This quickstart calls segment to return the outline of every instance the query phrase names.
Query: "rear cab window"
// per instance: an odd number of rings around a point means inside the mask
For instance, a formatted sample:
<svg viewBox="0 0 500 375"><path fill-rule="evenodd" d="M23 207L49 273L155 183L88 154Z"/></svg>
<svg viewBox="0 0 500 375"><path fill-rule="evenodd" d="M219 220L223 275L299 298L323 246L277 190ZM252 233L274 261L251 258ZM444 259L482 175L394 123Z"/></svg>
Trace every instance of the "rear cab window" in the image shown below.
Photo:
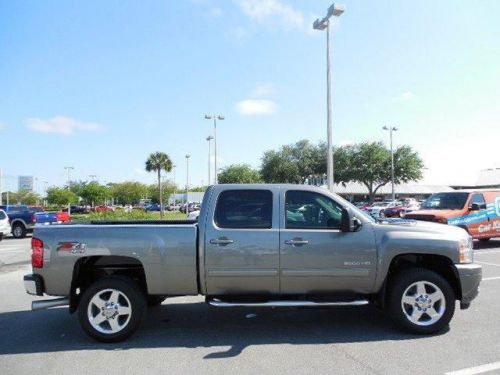
<svg viewBox="0 0 500 375"><path fill-rule="evenodd" d="M3 220L7 217L4 211L2 210L0 210L0 220Z"/></svg>
<svg viewBox="0 0 500 375"><path fill-rule="evenodd" d="M249 190L238 190L225 190L219 195L216 206L214 218L215 224L220 228L249 229L268 229L272 228L273 205L273 193L269 190Z"/></svg>

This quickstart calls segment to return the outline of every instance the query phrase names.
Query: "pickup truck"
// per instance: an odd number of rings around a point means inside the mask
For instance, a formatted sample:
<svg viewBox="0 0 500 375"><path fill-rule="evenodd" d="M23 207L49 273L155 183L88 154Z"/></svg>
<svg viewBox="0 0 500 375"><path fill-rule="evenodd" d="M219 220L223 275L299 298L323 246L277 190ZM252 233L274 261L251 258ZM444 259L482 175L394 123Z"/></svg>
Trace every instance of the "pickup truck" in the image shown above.
<svg viewBox="0 0 500 375"><path fill-rule="evenodd" d="M24 205L1 205L0 209L4 210L8 217L11 224L11 231L12 235L16 238L24 238L26 234L32 232L35 226L36 222L36 217L35 213L29 210L28 206Z"/></svg>
<svg viewBox="0 0 500 375"><path fill-rule="evenodd" d="M60 298L32 302L32 310L68 305L70 312L78 312L80 325L89 336L102 342L116 342L129 337L139 326L148 305L160 304L166 297L186 295L204 295L208 304L218 307L359 306L373 303L387 311L398 325L409 332L429 334L443 330L451 320L458 300L462 309L467 308L478 293L482 272L481 266L474 263L471 237L462 229L435 223L399 220L378 222L340 197L323 189L304 185L242 184L238 185L215 185L208 188L203 200L198 221L93 222L86 224L37 227L32 238L32 273L24 277L26 292L33 295L54 295Z"/></svg>
<svg viewBox="0 0 500 375"><path fill-rule="evenodd" d="M68 212L58 211L45 211L42 207L36 206L32 206L28 209L35 214L36 224L46 225L53 224L58 224L65 223L70 221L70 216Z"/></svg>

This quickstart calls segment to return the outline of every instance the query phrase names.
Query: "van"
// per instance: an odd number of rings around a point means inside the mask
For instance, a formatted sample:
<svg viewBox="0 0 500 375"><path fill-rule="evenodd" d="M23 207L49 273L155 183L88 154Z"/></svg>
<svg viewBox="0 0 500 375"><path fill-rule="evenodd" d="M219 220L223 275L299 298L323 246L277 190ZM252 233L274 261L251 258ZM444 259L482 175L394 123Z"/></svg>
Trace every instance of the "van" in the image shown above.
<svg viewBox="0 0 500 375"><path fill-rule="evenodd" d="M404 218L429 221L458 226L466 230L474 239L478 239L485 242L494 237L500 237L500 189L479 189L475 190L459 190L452 192L443 192L433 194L421 204L421 209L407 214Z"/></svg>

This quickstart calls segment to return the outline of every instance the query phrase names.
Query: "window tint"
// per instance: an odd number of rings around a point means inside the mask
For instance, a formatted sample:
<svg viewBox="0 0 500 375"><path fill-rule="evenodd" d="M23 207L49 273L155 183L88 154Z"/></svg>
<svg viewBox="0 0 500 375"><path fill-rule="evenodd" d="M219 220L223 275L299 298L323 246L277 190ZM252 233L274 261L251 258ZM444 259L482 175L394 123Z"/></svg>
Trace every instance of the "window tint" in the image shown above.
<svg viewBox="0 0 500 375"><path fill-rule="evenodd" d="M471 205L474 203L478 204L480 209L486 209L486 203L484 199L483 194L474 194L471 201Z"/></svg>
<svg viewBox="0 0 500 375"><path fill-rule="evenodd" d="M221 193L218 199L216 208L215 219L216 225L221 228L272 228L272 192L267 190L228 190Z"/></svg>
<svg viewBox="0 0 500 375"><path fill-rule="evenodd" d="M288 191L285 198L286 224L286 228L291 229L340 229L342 213L342 208L333 200L321 194L312 192L302 191Z"/></svg>
<svg viewBox="0 0 500 375"><path fill-rule="evenodd" d="M5 215L4 211L0 211L0 220L2 220L6 218L6 213Z"/></svg>

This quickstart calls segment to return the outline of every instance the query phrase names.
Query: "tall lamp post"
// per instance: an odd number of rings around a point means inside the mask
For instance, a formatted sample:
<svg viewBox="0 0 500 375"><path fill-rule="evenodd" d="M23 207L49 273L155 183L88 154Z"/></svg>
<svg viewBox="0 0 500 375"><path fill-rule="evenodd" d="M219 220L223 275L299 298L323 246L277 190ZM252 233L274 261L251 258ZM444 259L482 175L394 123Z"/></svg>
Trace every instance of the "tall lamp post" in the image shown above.
<svg viewBox="0 0 500 375"><path fill-rule="evenodd" d="M208 141L208 180L207 184L210 185L211 183L211 171L210 173L211 167L211 160L210 162L211 154L211 140L215 139L214 138L213 136L209 136L205 139Z"/></svg>
<svg viewBox="0 0 500 375"><path fill-rule="evenodd" d="M70 171L74 169L74 167L70 166L65 166L64 168L67 172L68 190L72 189L71 188L71 182L70 175ZM68 214L71 215L71 203L68 203Z"/></svg>
<svg viewBox="0 0 500 375"><path fill-rule="evenodd" d="M397 127L389 126L391 127L383 126L383 130L389 131L390 137L390 143L391 163L391 185L392 199L394 202L395 198L395 192L394 181L395 177L394 162L393 141L393 131L398 131Z"/></svg>
<svg viewBox="0 0 500 375"><path fill-rule="evenodd" d="M176 201L176 165L174 164L172 165L173 177L173 203L175 207Z"/></svg>
<svg viewBox="0 0 500 375"><path fill-rule="evenodd" d="M218 184L217 163L217 120L223 120L226 118L222 115L216 115L218 114L209 115L205 114L205 119L209 120L213 119L214 125L214 137L213 135L214 143L214 174L215 172L214 179L214 184Z"/></svg>
<svg viewBox="0 0 500 375"><path fill-rule="evenodd" d="M331 95L330 50L330 18L333 16L339 16L345 11L345 6L333 3L328 9L327 14L323 19L317 19L313 24L313 29L318 30L326 30L326 49L327 81L327 182L329 191L333 191L334 179L334 165L333 154L332 131L332 121L331 108L332 104Z"/></svg>
<svg viewBox="0 0 500 375"><path fill-rule="evenodd" d="M188 200L189 182L189 162L190 154L186 154L185 156L186 160L186 215L189 215L189 211L188 207L189 205Z"/></svg>

